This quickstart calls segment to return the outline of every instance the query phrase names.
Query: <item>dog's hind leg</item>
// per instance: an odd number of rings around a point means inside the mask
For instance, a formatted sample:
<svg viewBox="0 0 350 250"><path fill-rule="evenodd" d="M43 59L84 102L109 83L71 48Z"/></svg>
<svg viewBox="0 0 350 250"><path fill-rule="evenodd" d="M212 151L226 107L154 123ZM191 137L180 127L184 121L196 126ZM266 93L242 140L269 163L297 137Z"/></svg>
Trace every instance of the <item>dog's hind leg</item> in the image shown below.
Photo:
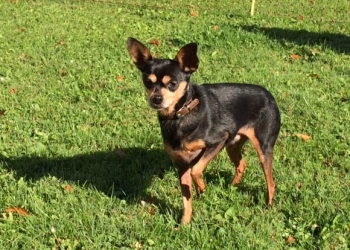
<svg viewBox="0 0 350 250"><path fill-rule="evenodd" d="M266 181L267 185L268 193L267 201L268 205L272 205L273 200L275 192L275 185L272 174L272 166L273 156L273 152L272 150L269 152L265 152L264 156L264 160L263 162L260 160L262 166Z"/></svg>
<svg viewBox="0 0 350 250"><path fill-rule="evenodd" d="M235 185L239 183L247 166L246 163L242 157L242 153L241 153L243 145L244 145L248 138L244 135L237 135L234 142L230 143L226 146L226 150L231 160L235 166L236 170L235 171L235 175L232 181L231 185Z"/></svg>
<svg viewBox="0 0 350 250"><path fill-rule="evenodd" d="M257 136L254 128L250 128L246 129L242 129L242 133L248 137L252 142L257 152L259 160L261 164L264 174L266 180L267 188L267 201L268 205L271 205L274 197L275 191L275 184L273 178L272 172L273 150L274 144L276 140L278 133L274 133L275 136L268 130L260 128L261 129L257 130L262 132Z"/></svg>

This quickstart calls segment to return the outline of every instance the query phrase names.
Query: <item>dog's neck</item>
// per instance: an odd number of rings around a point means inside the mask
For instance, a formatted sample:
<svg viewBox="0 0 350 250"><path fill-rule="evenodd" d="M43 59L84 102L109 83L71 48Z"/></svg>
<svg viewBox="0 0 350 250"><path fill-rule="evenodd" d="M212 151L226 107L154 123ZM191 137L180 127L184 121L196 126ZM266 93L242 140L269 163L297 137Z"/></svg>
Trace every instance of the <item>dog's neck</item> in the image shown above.
<svg viewBox="0 0 350 250"><path fill-rule="evenodd" d="M175 106L175 112L176 112L180 109L186 104L187 104L192 100L194 99L195 92L193 87L191 83L188 83L188 85L184 94L179 100Z"/></svg>

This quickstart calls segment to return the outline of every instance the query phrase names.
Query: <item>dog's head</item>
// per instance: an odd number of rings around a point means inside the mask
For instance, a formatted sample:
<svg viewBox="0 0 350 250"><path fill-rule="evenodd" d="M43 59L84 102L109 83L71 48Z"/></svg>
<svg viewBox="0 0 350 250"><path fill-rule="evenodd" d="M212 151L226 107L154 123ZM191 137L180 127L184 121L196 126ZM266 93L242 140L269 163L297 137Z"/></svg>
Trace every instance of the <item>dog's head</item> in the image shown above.
<svg viewBox="0 0 350 250"><path fill-rule="evenodd" d="M151 107L157 110L164 115L174 113L176 105L180 99L186 92L188 88L191 74L197 70L199 62L197 55L197 44L193 43L187 44L179 50L174 60L168 59L159 59L153 58L148 48L136 39L132 38L128 38L127 43L127 47L130 55L135 65L142 73L143 82L148 95L148 100Z"/></svg>

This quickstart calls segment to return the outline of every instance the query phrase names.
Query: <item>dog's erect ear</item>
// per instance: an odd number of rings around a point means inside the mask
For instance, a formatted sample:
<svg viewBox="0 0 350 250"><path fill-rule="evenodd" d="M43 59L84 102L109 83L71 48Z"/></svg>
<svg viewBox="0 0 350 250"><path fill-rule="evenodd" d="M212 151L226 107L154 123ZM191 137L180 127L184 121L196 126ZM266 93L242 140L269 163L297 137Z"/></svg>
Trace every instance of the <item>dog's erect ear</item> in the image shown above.
<svg viewBox="0 0 350 250"><path fill-rule="evenodd" d="M147 62L153 59L151 54L148 48L136 39L129 37L127 40L127 48L131 58L138 69L142 71L144 68Z"/></svg>
<svg viewBox="0 0 350 250"><path fill-rule="evenodd" d="M187 73L191 73L195 72L198 68L199 62L199 60L197 56L197 44L195 43L190 43L181 48L177 54L176 58L175 59L179 64L183 71Z"/></svg>

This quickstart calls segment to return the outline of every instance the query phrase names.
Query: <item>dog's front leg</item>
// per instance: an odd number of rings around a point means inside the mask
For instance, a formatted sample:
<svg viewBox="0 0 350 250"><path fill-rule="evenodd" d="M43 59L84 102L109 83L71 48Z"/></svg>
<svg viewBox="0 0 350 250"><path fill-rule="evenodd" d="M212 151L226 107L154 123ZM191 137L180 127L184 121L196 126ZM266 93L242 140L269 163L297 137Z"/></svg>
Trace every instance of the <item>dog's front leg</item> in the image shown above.
<svg viewBox="0 0 350 250"><path fill-rule="evenodd" d="M192 183L191 172L191 168L183 168L179 167L178 170L179 177L180 181L182 195L183 205L183 210L182 221L181 219L182 224L187 224L190 222L192 215Z"/></svg>
<svg viewBox="0 0 350 250"><path fill-rule="evenodd" d="M225 136L221 142L211 147L206 148L205 151L202 156L198 161L192 168L191 171L191 175L196 189L197 195L199 195L205 191L205 184L202 178L202 174L205 168L209 163L220 151L224 146L229 135L225 133Z"/></svg>

